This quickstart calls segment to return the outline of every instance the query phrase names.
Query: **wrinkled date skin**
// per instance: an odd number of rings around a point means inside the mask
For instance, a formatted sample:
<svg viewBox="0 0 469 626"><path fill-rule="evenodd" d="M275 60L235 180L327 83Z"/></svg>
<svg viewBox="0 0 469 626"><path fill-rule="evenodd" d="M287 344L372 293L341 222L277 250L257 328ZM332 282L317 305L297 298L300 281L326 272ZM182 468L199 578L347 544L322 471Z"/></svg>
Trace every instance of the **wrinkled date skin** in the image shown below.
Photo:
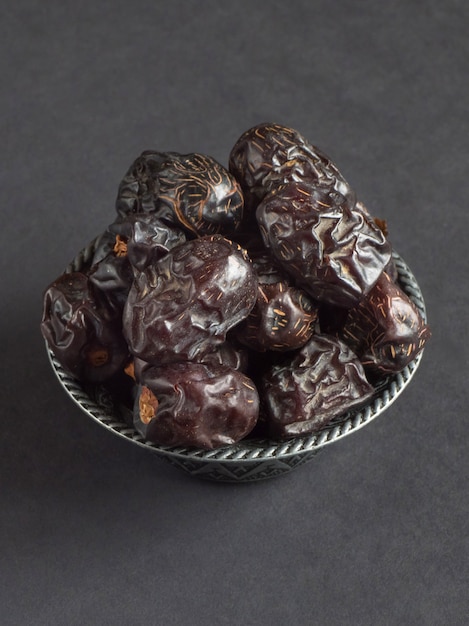
<svg viewBox="0 0 469 626"><path fill-rule="evenodd" d="M237 245L219 235L203 237L189 241L174 248L154 266L150 266L136 277L125 307L123 318L124 334L133 355L149 363L157 365L170 362L200 360L203 355L213 351L225 341L227 332L246 317L254 306L257 295L257 281L251 262L244 251Z"/></svg>
<svg viewBox="0 0 469 626"><path fill-rule="evenodd" d="M204 354L201 358L201 363L210 366L222 366L237 370L246 374L249 364L249 357L246 349L229 340L225 340L215 351Z"/></svg>
<svg viewBox="0 0 469 626"><path fill-rule="evenodd" d="M356 353L366 369L380 373L393 373L401 371L420 353L432 333L411 300L387 274L383 274L365 299L356 307L348 311L340 336Z"/></svg>
<svg viewBox="0 0 469 626"><path fill-rule="evenodd" d="M248 377L238 371L221 366L211 366L195 363L178 363L161 367L154 367L145 371L138 389L134 410L134 426L142 436L157 443L170 446L179 445L209 449L225 445L230 445L245 437L255 427L259 410L259 397L256 387Z"/></svg>
<svg viewBox="0 0 469 626"><path fill-rule="evenodd" d="M91 260L89 264L90 267L98 263L111 252L112 252L115 246L116 240L115 234L108 229L107 229L99 235L95 242L94 247L94 252Z"/></svg>
<svg viewBox="0 0 469 626"><path fill-rule="evenodd" d="M128 348L122 336L120 316L103 301L98 299L86 275L79 272L62 275L47 288L44 297L44 306L41 327L42 333L54 355L64 368L78 379L91 382L104 382L122 369L128 357Z"/></svg>
<svg viewBox="0 0 469 626"><path fill-rule="evenodd" d="M257 208L257 217L264 242L281 265L310 296L316 300L344 307L354 306L369 292L376 282L391 258L391 246L380 229L362 212L355 211L334 192L298 183L290 183L267 196Z"/></svg>
<svg viewBox="0 0 469 626"><path fill-rule="evenodd" d="M314 324L317 318L317 306L304 291L295 287L287 276L266 252L251 257L258 281L258 290L256 304L247 318L236 327L235 333L238 340L249 348L263 352L267 350L281 351L297 349L308 341L314 332Z"/></svg>
<svg viewBox="0 0 469 626"><path fill-rule="evenodd" d="M272 367L263 379L262 386L268 430L271 436L277 438L285 438L305 435L316 431L325 425L334 417L364 402L370 398L374 390L367 380L361 363L347 345L333 337L322 335L314 335L310 341L292 358L281 365Z"/></svg>
<svg viewBox="0 0 469 626"><path fill-rule="evenodd" d="M159 218L153 213L131 213L113 223L108 229L119 239L116 247L120 246L123 256L124 254L133 268L140 272L144 270L148 265L156 263L172 248L186 241L186 235L182 229Z"/></svg>
<svg viewBox="0 0 469 626"><path fill-rule="evenodd" d="M87 273L90 282L95 290L100 292L104 298L108 301L109 305L116 308L119 314L121 314L133 281L133 273L132 268L125 254L121 254L115 246L103 259L93 265Z"/></svg>
<svg viewBox="0 0 469 626"><path fill-rule="evenodd" d="M305 182L333 190L353 205L355 201L355 194L332 161L316 147L311 144L296 130L278 124L264 123L251 128L241 135L230 153L229 162L230 171L240 183L244 193L246 208L254 210L267 193L288 182Z"/></svg>
<svg viewBox="0 0 469 626"><path fill-rule="evenodd" d="M216 350L207 353L200 356L200 363L212 367L223 367L240 371L246 373L248 366L248 355L246 351L233 345L230 341L224 341ZM137 382L141 382L143 376L145 371L155 366L134 356L126 369L126 373L130 376Z"/></svg>
<svg viewBox="0 0 469 626"><path fill-rule="evenodd" d="M217 234L221 229L225 233L229 233L237 229L242 219L244 202L240 186L236 180L225 168L212 158L202 154L194 153L184 155L173 152L164 153L149 151L145 151L131 166L120 185L116 202L116 207L119 215L124 216L129 213L156 213L160 218L182 227L193 235L204 235Z"/></svg>

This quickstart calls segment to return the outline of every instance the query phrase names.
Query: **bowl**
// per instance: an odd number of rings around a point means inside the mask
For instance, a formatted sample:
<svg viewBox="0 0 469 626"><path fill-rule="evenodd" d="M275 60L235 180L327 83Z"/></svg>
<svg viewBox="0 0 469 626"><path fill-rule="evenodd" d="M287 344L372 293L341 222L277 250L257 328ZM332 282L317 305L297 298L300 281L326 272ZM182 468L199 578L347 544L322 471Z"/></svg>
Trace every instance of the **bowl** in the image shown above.
<svg viewBox="0 0 469 626"><path fill-rule="evenodd" d="M309 435L280 442L267 439L248 438L236 444L209 451L179 446L171 447L160 445L144 439L125 419L129 409L117 400L106 387L99 385L85 385L68 374L48 350L51 366L61 386L86 415L100 424L111 433L119 436L164 460L195 477L209 480L227 482L250 482L280 476L310 461L327 446L336 442L368 425L391 405L409 384L419 365L423 352L401 372L383 378L376 384L373 396L365 405L337 416L319 431ZM397 252L392 253L397 268L399 285L414 303L422 316L426 320L425 303L419 286L409 267ZM96 239L76 257L67 268L66 272L84 270L93 256L97 243Z"/></svg>

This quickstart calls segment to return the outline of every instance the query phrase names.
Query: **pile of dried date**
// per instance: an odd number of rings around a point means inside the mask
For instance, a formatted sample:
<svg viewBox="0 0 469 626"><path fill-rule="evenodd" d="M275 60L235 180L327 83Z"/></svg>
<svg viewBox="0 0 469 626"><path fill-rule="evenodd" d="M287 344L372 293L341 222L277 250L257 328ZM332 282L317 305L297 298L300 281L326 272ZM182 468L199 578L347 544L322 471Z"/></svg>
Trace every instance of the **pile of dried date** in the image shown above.
<svg viewBox="0 0 469 626"><path fill-rule="evenodd" d="M399 286L384 222L373 218L329 158L294 130L277 124L261 124L243 133L231 151L228 171L212 158L199 154L145 151L133 162L119 186L116 204L117 218L98 239L92 260L84 270L61 275L46 289L41 330L54 356L67 371L85 383L101 383L124 389L123 380L130 382L133 408L133 426L142 436L159 444L192 446L209 449L234 443L252 434L281 439L313 433L338 415L369 400L377 378L402 370L422 349L431 333L415 306Z"/></svg>

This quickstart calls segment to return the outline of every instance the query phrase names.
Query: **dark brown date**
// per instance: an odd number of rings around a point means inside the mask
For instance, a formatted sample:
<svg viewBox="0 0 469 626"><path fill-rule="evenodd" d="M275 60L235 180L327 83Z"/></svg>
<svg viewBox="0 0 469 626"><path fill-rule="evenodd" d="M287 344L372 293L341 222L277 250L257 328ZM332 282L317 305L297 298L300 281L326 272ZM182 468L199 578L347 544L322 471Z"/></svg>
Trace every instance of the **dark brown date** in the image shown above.
<svg viewBox="0 0 469 626"><path fill-rule="evenodd" d="M299 348L307 342L314 332L314 326L317 316L317 307L308 295L302 290L294 286L288 276L268 254L266 250L251 255L258 282L258 290L256 304L247 318L236 327L235 334L239 341L252 349L263 352L267 350L282 351Z"/></svg>
<svg viewBox="0 0 469 626"><path fill-rule="evenodd" d="M139 271L143 271L148 265L158 262L170 249L186 241L186 236L182 229L159 218L153 213L131 213L113 223L109 228L119 239L116 248L120 247L122 254L126 256L132 267Z"/></svg>
<svg viewBox="0 0 469 626"><path fill-rule="evenodd" d="M370 398L374 390L367 380L362 366L357 357L347 345L333 337L322 335L314 335L310 341L292 358L279 365L272 367L263 379L262 385L267 425L270 436L277 438L285 438L305 435L316 431L327 424L331 419L364 402Z"/></svg>
<svg viewBox="0 0 469 626"><path fill-rule="evenodd" d="M78 379L91 382L104 382L122 369L128 357L128 348L122 336L120 315L95 293L87 276L79 272L62 275L48 287L44 295L44 302L41 331L50 349L63 367Z"/></svg>
<svg viewBox="0 0 469 626"><path fill-rule="evenodd" d="M138 389L134 410L134 427L144 437L159 444L174 446L178 445L210 449L235 443L247 435L253 428L258 418L259 400L257 389L251 380L243 374L235 370L221 366L212 366L196 363L179 363L160 367L153 367L145 371Z"/></svg>
<svg viewBox="0 0 469 626"><path fill-rule="evenodd" d="M354 306L367 294L376 282L391 258L391 246L380 229L363 212L353 210L342 196L330 190L298 183L290 183L267 195L257 209L257 217L265 244L282 266L294 279L298 286L306 290L314 300L345 307Z"/></svg>
<svg viewBox="0 0 469 626"><path fill-rule="evenodd" d="M196 153L183 155L173 152L164 153L149 151L145 151L134 162L120 184L116 204L119 215L123 216L129 213L154 213L161 219L180 226L193 235L206 235L220 232L229 233L237 229L242 219L244 202L240 186L233 176L221 165L211 157Z"/></svg>
<svg viewBox="0 0 469 626"><path fill-rule="evenodd" d="M248 366L248 356L247 351L237 347L227 340L218 347L214 351L201 355L201 363L210 367L225 367L246 373ZM151 364L134 356L126 368L126 373L136 381L140 382L145 371L153 367Z"/></svg>
<svg viewBox="0 0 469 626"><path fill-rule="evenodd" d="M90 282L95 290L99 292L108 302L109 304L117 309L119 316L121 314L133 281L133 271L126 255L119 251L119 247L115 244L113 249L103 258L92 266L87 273Z"/></svg>
<svg viewBox="0 0 469 626"><path fill-rule="evenodd" d="M257 282L251 261L239 246L218 235L198 238L175 247L155 265L149 266L136 277L125 307L123 318L125 336L133 355L155 365L177 361L201 360L202 356L213 351L225 341L227 332L247 316L255 304L257 292Z"/></svg>
<svg viewBox="0 0 469 626"><path fill-rule="evenodd" d="M116 241L115 234L108 229L107 229L98 236L94 243L94 252L91 260L89 264L90 267L98 263L111 252L113 251Z"/></svg>
<svg viewBox="0 0 469 626"><path fill-rule="evenodd" d="M372 216L364 204L359 200L354 207L354 211L363 213L366 220L372 220L381 231L386 239L389 233L387 224L386 220ZM398 272L394 260L391 255L390 259L384 269L384 270L391 278L395 283L398 278Z"/></svg>
<svg viewBox="0 0 469 626"><path fill-rule="evenodd" d="M244 193L246 207L252 211L269 192L288 182L305 182L334 191L353 205L355 201L355 194L332 161L316 147L311 144L296 130L279 124L263 123L252 128L243 133L231 151L229 159L229 168L231 172L240 183Z"/></svg>
<svg viewBox="0 0 469 626"><path fill-rule="evenodd" d="M248 353L246 349L237 345L235 342L228 339L223 343L214 351L203 355L200 362L209 366L222 366L237 370L246 373L249 363Z"/></svg>
<svg viewBox="0 0 469 626"><path fill-rule="evenodd" d="M367 297L359 305L349 310L340 335L357 354L366 369L382 373L392 373L401 371L421 352L431 335L429 327L422 318L418 310L402 289L384 272Z"/></svg>

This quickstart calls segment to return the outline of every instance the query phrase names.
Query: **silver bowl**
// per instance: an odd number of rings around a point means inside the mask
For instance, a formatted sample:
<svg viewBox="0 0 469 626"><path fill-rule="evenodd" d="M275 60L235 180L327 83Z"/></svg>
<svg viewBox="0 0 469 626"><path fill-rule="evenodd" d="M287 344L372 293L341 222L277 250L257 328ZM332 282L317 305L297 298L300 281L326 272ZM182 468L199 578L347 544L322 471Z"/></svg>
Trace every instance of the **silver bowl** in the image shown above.
<svg viewBox="0 0 469 626"><path fill-rule="evenodd" d="M83 412L113 433L145 449L195 477L224 482L247 482L276 477L292 470L309 461L329 444L336 442L367 425L387 409L403 391L414 375L422 357L422 353L401 372L382 379L375 385L375 392L370 401L359 409L348 411L336 417L319 431L313 434L281 442L265 439L248 438L234 445L210 451L179 446L171 447L156 444L146 440L125 420L125 413L130 411L113 397L107 387L84 385L67 373L48 350L51 365L62 387ZM426 321L425 305L421 291L410 269L399 255L394 252L393 256L398 272L400 286L414 303ZM82 251L65 270L66 272L79 271L86 268L94 254L96 241Z"/></svg>

